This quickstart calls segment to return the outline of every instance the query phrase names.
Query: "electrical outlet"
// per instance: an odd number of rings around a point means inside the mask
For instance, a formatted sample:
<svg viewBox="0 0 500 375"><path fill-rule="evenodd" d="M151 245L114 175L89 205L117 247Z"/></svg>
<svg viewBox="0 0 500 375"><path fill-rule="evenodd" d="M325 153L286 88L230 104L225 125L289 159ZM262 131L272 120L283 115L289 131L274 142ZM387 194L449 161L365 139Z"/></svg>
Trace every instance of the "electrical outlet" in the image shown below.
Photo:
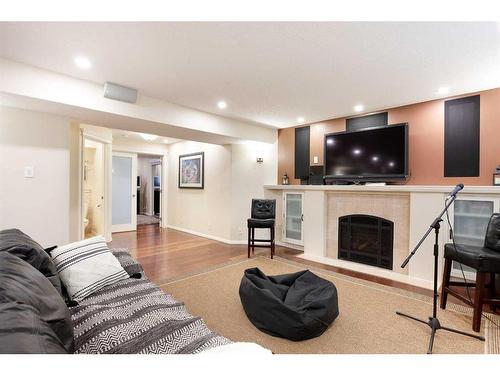
<svg viewBox="0 0 500 375"><path fill-rule="evenodd" d="M24 177L27 178L34 178L34 167L32 166L26 166L24 169Z"/></svg>

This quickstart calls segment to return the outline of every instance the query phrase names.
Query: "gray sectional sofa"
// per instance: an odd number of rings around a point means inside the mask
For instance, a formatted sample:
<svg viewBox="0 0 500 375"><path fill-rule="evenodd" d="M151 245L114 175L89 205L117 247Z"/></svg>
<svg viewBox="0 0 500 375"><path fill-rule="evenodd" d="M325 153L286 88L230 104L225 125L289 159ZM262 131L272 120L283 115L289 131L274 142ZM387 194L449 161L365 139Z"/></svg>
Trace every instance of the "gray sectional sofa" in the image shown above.
<svg viewBox="0 0 500 375"><path fill-rule="evenodd" d="M0 353L85 353L89 354L108 353L197 353L232 343L227 339L211 331L200 317L192 316L183 304L164 292L147 278L140 264L134 261L126 249L110 249L131 277L106 287L89 296L77 304L67 300L63 287L48 253L39 244L18 229L0 230Z"/></svg>

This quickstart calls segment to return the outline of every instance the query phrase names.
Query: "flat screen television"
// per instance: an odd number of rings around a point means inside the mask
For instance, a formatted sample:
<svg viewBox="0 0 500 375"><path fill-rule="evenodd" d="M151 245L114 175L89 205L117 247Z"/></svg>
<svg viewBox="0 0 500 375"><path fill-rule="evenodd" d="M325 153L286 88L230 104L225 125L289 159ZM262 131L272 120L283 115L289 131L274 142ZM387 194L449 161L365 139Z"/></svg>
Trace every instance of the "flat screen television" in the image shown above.
<svg viewBox="0 0 500 375"><path fill-rule="evenodd" d="M154 176L153 178L154 188L160 188L161 186L160 181L161 183L160 176Z"/></svg>
<svg viewBox="0 0 500 375"><path fill-rule="evenodd" d="M354 182L365 181L383 181L399 179L404 179L408 177L408 123L369 128L350 132L331 133L325 136L325 179Z"/></svg>

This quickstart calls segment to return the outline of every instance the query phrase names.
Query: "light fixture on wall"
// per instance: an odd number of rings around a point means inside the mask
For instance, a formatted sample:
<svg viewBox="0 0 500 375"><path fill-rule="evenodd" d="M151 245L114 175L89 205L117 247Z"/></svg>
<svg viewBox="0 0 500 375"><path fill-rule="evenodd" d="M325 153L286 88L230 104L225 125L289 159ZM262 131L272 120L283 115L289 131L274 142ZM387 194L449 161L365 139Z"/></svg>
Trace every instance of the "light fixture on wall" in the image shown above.
<svg viewBox="0 0 500 375"><path fill-rule="evenodd" d="M354 107L354 111L356 112L360 112L364 110L364 106L361 104L356 105Z"/></svg>
<svg viewBox="0 0 500 375"><path fill-rule="evenodd" d="M140 133L140 135L143 139L148 141L152 141L158 138L158 136L157 135L142 133Z"/></svg>

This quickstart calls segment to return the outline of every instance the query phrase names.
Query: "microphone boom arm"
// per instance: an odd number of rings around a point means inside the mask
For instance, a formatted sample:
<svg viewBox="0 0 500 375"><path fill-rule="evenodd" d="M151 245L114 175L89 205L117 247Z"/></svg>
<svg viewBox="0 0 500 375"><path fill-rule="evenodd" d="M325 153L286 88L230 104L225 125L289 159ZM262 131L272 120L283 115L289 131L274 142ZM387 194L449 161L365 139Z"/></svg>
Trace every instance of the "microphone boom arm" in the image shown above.
<svg viewBox="0 0 500 375"><path fill-rule="evenodd" d="M406 266L428 236L436 227L439 228L442 217L451 205L455 200L456 198L456 194L452 195L451 195L445 206L445 207L442 211L436 218L431 225L427 231L412 251L409 255L403 262L401 265L401 268L405 268Z"/></svg>

